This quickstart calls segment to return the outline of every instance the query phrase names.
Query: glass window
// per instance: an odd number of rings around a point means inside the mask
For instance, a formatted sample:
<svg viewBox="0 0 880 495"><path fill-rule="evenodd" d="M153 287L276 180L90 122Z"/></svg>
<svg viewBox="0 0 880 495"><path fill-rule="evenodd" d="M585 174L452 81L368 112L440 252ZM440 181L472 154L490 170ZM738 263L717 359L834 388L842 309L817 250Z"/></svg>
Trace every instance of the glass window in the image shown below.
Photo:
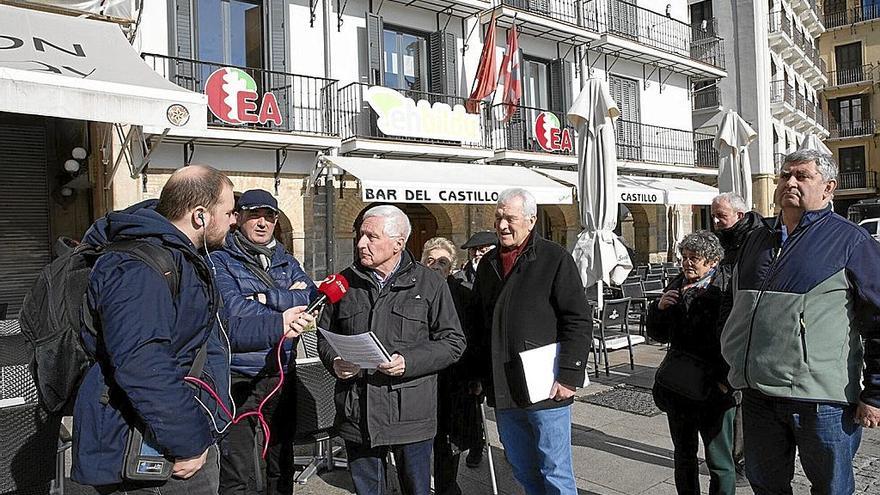
<svg viewBox="0 0 880 495"><path fill-rule="evenodd" d="M550 71L547 62L531 59L525 59L523 62L523 74L524 80L523 101L525 106L540 109L549 109L549 91L550 81L549 77Z"/></svg>
<svg viewBox="0 0 880 495"><path fill-rule="evenodd" d="M863 146L840 148L838 151L840 170L841 173L852 172L864 172L865 168L865 150Z"/></svg>
<svg viewBox="0 0 880 495"><path fill-rule="evenodd" d="M263 68L263 17L261 0L197 0L197 60L226 65Z"/></svg>
<svg viewBox="0 0 880 495"><path fill-rule="evenodd" d="M384 32L384 76L385 86L398 89L420 91L429 92L429 78L426 72L427 62L427 36L405 32L395 28L385 27Z"/></svg>

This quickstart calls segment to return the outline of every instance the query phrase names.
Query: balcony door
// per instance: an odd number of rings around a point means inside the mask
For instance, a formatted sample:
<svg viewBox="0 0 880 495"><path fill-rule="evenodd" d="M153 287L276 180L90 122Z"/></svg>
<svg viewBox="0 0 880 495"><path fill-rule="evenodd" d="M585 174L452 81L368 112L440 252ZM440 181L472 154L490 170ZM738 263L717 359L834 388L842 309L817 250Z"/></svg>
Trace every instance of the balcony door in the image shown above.
<svg viewBox="0 0 880 495"><path fill-rule="evenodd" d="M262 0L197 0L196 6L197 24L197 59L201 61L234 66L260 69L264 67L263 37L264 37Z"/></svg>
<svg viewBox="0 0 880 495"><path fill-rule="evenodd" d="M864 76L862 73L862 47L860 42L848 44L835 47L836 79L836 84L840 85L857 82L864 80Z"/></svg>
<svg viewBox="0 0 880 495"><path fill-rule="evenodd" d="M609 87L611 95L619 107L621 114L616 125L617 157L621 159L628 160L641 160L640 109L639 86L638 81L611 75L609 79Z"/></svg>
<svg viewBox="0 0 880 495"><path fill-rule="evenodd" d="M869 115L869 110L867 107L867 100L861 96L841 98L831 102L833 115L838 126L840 137L844 137L861 135L865 130L866 124L864 116Z"/></svg>
<svg viewBox="0 0 880 495"><path fill-rule="evenodd" d="M615 34L634 40L638 40L639 34L638 23L638 8L635 4L619 0L611 0L611 31Z"/></svg>
<svg viewBox="0 0 880 495"><path fill-rule="evenodd" d="M865 180L865 150L864 146L840 148L838 151L840 171L839 180L839 189L856 189L866 187Z"/></svg>
<svg viewBox="0 0 880 495"><path fill-rule="evenodd" d="M430 91L429 85L428 64L427 34L406 31L385 25L383 31L383 45L384 49L383 60L384 71L383 78L386 87L407 91L412 91L425 93ZM416 100L421 99L418 95L408 95Z"/></svg>

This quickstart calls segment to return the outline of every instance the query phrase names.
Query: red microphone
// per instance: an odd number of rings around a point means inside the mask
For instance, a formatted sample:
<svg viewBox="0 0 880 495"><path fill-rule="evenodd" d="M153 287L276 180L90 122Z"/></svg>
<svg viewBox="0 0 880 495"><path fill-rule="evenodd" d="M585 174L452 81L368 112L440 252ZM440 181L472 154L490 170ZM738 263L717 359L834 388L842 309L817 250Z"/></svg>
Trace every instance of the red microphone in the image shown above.
<svg viewBox="0 0 880 495"><path fill-rule="evenodd" d="M305 312L310 313L327 303L334 304L338 302L348 292L349 284L346 278L340 274L333 274L324 279L318 288L319 296L308 305Z"/></svg>

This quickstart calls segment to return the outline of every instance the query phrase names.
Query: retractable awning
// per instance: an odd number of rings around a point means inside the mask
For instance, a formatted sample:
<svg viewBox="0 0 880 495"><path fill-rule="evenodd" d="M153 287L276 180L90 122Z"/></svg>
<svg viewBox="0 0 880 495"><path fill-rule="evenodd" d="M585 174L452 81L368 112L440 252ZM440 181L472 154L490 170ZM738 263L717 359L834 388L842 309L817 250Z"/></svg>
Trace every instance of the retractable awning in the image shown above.
<svg viewBox="0 0 880 495"><path fill-rule="evenodd" d="M51 13L0 4L0 111L101 122L172 128L178 127L198 129L206 129L207 97L172 84L147 66L128 42L118 24Z"/></svg>
<svg viewBox="0 0 880 495"><path fill-rule="evenodd" d="M532 193L539 204L572 204L572 189L526 168L510 166L364 158L327 156L321 158L325 165L333 165L356 177L360 182L363 202L420 203L492 204L496 202L501 191L513 187L524 188Z"/></svg>
<svg viewBox="0 0 880 495"><path fill-rule="evenodd" d="M712 199L719 194L718 189L689 179L677 178L666 178L620 175L619 174L617 192L622 203L641 204L674 204L711 205ZM578 185L577 172L573 171L539 168L533 168L533 170L573 186Z"/></svg>

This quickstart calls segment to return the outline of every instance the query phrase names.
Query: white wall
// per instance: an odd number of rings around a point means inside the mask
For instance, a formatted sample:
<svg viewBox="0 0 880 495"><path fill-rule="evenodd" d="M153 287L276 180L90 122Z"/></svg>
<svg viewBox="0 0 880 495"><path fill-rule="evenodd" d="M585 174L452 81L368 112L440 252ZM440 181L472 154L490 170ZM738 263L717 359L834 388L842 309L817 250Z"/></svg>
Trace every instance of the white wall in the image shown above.
<svg viewBox="0 0 880 495"><path fill-rule="evenodd" d="M275 153L271 150L265 150L212 146L202 146L196 145L191 163L196 164L207 164L224 171L270 174L275 174ZM150 167L161 169L176 169L183 166L183 144L161 144L151 155ZM309 174L314 168L316 161L315 153L289 151L282 172L284 174Z"/></svg>

